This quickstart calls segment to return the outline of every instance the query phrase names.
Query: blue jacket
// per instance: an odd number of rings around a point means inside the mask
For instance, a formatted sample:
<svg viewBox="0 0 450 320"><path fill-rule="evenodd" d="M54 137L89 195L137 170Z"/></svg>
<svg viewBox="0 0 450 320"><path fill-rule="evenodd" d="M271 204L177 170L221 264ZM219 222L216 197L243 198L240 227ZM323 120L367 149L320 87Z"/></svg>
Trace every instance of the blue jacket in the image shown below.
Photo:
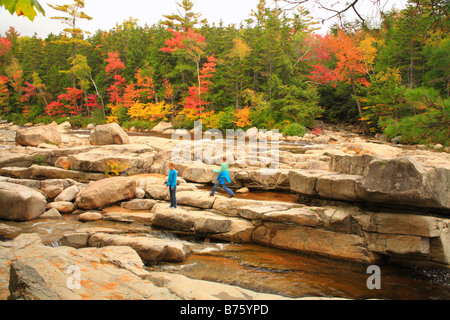
<svg viewBox="0 0 450 320"><path fill-rule="evenodd" d="M231 183L229 172L230 171L223 171L221 172L220 172L217 178L220 182L220 184L224 184L226 180L227 183Z"/></svg>
<svg viewBox="0 0 450 320"><path fill-rule="evenodd" d="M168 178L168 182L167 180L166 186L171 186L171 188L174 188L177 184L177 171L175 170L170 170L169 173Z"/></svg>

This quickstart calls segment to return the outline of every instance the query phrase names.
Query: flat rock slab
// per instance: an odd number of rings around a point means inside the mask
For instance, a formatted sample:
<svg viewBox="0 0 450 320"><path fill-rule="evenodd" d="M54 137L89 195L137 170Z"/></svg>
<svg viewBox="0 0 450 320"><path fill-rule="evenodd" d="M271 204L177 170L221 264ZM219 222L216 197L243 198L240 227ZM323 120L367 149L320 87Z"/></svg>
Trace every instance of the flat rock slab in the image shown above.
<svg viewBox="0 0 450 320"><path fill-rule="evenodd" d="M152 264L162 261L180 262L185 260L187 256L190 252L190 248L184 242L166 239L153 238L144 236L130 236L101 233L97 233L90 236L88 243L89 247L120 246L128 246L134 249L145 263Z"/></svg>
<svg viewBox="0 0 450 320"><path fill-rule="evenodd" d="M20 236L14 240L12 248L8 250L0 246L3 251L7 251L9 260L1 260L0 270L9 269L9 295L11 299L42 300L104 300L179 299L176 295L172 294L169 290L156 286L150 281L141 278L149 274L143 268L144 264L135 250L127 246L111 246L100 248L88 248L76 249L69 247L61 247L53 248L43 245L36 234L29 234ZM7 296L6 292L0 292L0 296Z"/></svg>

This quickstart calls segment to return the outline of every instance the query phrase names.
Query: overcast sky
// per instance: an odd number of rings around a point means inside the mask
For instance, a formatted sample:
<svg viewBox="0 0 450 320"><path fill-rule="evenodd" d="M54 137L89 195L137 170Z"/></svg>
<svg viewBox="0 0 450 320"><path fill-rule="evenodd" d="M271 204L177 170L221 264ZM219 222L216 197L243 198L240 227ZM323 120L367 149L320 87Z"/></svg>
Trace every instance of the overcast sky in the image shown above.
<svg viewBox="0 0 450 320"><path fill-rule="evenodd" d="M85 4L84 12L94 18L91 21L81 20L77 26L84 30L94 33L99 29L105 30L109 30L115 27L116 23L121 23L131 17L139 20L138 24L143 25L146 23L150 26L156 23L160 20L164 20L163 15L175 13L177 9L176 0L86 0ZM47 6L47 3L54 4L71 4L72 0L38 0L44 8L46 14L44 18L39 12L33 23L26 18L22 17L12 16L2 8L0 8L0 35L4 35L7 30L12 26L23 36L31 36L36 32L38 37L45 38L49 33L59 34L66 26L59 21L50 19L50 17L59 15L59 12ZM193 11L202 13L202 18L206 18L211 25L214 21L217 25L221 19L226 26L233 23L237 24L249 18L252 9L255 10L258 0L194 0L195 5ZM380 0L387 3L389 8L396 2L396 7L401 9L406 0ZM322 12L312 14L316 19L326 13ZM359 3L370 3L370 0L366 0ZM271 0L267 0L268 4L273 5ZM370 8L364 10L370 13ZM310 9L314 12L314 8Z"/></svg>

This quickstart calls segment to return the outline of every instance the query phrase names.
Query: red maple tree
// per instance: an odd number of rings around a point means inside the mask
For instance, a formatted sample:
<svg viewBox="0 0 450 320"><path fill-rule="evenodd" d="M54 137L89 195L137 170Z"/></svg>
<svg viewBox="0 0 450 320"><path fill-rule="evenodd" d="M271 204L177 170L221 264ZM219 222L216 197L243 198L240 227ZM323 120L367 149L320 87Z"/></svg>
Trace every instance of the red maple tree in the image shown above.
<svg viewBox="0 0 450 320"><path fill-rule="evenodd" d="M6 55L10 49L11 47L11 43L8 39L0 37L0 57Z"/></svg>
<svg viewBox="0 0 450 320"><path fill-rule="evenodd" d="M166 47L159 49L164 52L171 53L178 51L184 51L191 56L195 56L199 54L203 54L203 45L205 42L205 38L201 34L194 31L190 29L187 30L185 29L181 32L170 29L166 30L172 33L172 37L166 40L165 43Z"/></svg>
<svg viewBox="0 0 450 320"><path fill-rule="evenodd" d="M110 85L107 91L109 95L109 100L116 106L123 102L122 96L126 82L125 78L120 74L119 75L120 70L126 69L125 65L120 59L119 54L116 50L116 52L108 52L108 56L105 60L108 64L106 65L105 70L107 75L113 75L114 83Z"/></svg>
<svg viewBox="0 0 450 320"><path fill-rule="evenodd" d="M98 104L98 96L94 94L88 94L88 95L84 104L82 105L86 107L88 114L92 111L91 110L97 109L101 109L102 107L102 106Z"/></svg>
<svg viewBox="0 0 450 320"><path fill-rule="evenodd" d="M7 112L9 111L9 98L11 93L10 92L7 85L9 81L7 77L5 76L0 76L0 110L4 110L2 111Z"/></svg>
<svg viewBox="0 0 450 320"><path fill-rule="evenodd" d="M204 106L208 104L204 97L208 91L209 87L211 83L209 79L215 74L216 59L213 54L212 56L209 56L207 62L204 63L200 72L200 86L193 86L189 87L189 94L185 97L184 104L184 108L190 109L194 109L196 112L196 114L201 113L205 109Z"/></svg>
<svg viewBox="0 0 450 320"><path fill-rule="evenodd" d="M55 115L64 116L73 115L77 115L82 113L82 107L77 106L77 101L81 99L83 92L82 90L76 88L68 87L66 89L66 93L58 95L58 100L50 102L47 107L46 113L51 116Z"/></svg>
<svg viewBox="0 0 450 320"><path fill-rule="evenodd" d="M139 98L143 99L144 100L150 100L154 99L155 94L154 87L153 79L149 76L143 74L145 73L140 69L138 69L135 75L137 90L139 94Z"/></svg>
<svg viewBox="0 0 450 320"><path fill-rule="evenodd" d="M329 56L322 54L317 55L317 64L312 65L313 70L308 77L315 82L323 84L332 84L336 85L336 81L351 84L354 97L357 105L364 131L367 133L368 129L363 117L360 101L357 90L357 85L363 85L367 87L371 84L366 78L368 71L365 67L364 59L364 55L350 36L342 30L338 30L337 36L329 36L321 38L323 41L322 46L336 61L334 69L328 68L324 63L330 60Z"/></svg>
<svg viewBox="0 0 450 320"><path fill-rule="evenodd" d="M200 70L200 64L201 60L204 55L204 48L206 44L205 37L191 29L184 29L182 32L169 29L167 30L172 33L172 37L166 40L165 45L167 45L159 50L169 53L173 53L186 58L195 62L197 74L197 87L192 86L188 88L188 94L185 98L184 104L185 108L194 109L200 112L205 108L201 107L207 103L202 97L202 93L207 91L207 85L206 87L203 79L207 78L210 71L207 70L208 66L204 66L205 69ZM214 67L215 65L215 57L214 59ZM211 63L208 59L207 63Z"/></svg>
<svg viewBox="0 0 450 320"><path fill-rule="evenodd" d="M126 69L125 65L120 59L119 54L116 50L115 52L108 52L108 56L109 57L104 60L108 63L105 69L106 73L110 75L114 75L118 74L119 70Z"/></svg>

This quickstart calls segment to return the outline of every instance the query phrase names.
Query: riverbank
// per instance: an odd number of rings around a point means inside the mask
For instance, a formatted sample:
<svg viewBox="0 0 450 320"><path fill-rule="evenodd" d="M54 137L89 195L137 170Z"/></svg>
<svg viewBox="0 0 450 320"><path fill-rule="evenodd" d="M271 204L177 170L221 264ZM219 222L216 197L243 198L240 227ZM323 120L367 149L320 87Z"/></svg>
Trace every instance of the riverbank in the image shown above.
<svg viewBox="0 0 450 320"><path fill-rule="evenodd" d="M231 199L221 195L210 197L207 190L214 178L215 165L197 164L180 165L178 169L180 178L177 195L180 206L176 211L167 208L168 195L164 182L172 150L179 142L162 137L122 134L121 144L93 145L87 132L75 133L65 126L55 126L61 137L60 141L37 146L21 146L11 142L11 126L3 130L5 144L0 159L0 172L3 184L12 184L39 191L38 201L45 201L44 212L32 213L39 221L44 213L76 216L82 225L91 220L119 223L130 227L127 231L114 228L75 228L57 235L58 243L76 250L115 247L130 247L141 260L140 267L166 262L182 262L192 255L195 245L151 236L139 229L143 225L180 234L188 234L198 239L223 242L250 243L301 253L316 254L326 257L365 264L371 264L392 261L402 264L448 269L450 264L448 225L448 187L449 157L447 153L407 148L367 141L360 137L343 132L325 132L320 143L315 137L300 139L285 138L279 149L278 170L271 175L261 174L262 161L256 166L231 165L232 186L235 190L243 188L284 193L280 200L263 193L268 199L249 199L242 196ZM24 232L5 227L1 233L6 237L15 238ZM169 278L162 280L160 273L157 283L170 283ZM105 173L112 174L115 169L118 177L106 178ZM205 139L202 147L206 149L212 142ZM294 195L304 201L294 201L290 195ZM11 219L2 215L4 221ZM132 225L140 226L134 231ZM14 216L14 220L23 220Z"/></svg>

